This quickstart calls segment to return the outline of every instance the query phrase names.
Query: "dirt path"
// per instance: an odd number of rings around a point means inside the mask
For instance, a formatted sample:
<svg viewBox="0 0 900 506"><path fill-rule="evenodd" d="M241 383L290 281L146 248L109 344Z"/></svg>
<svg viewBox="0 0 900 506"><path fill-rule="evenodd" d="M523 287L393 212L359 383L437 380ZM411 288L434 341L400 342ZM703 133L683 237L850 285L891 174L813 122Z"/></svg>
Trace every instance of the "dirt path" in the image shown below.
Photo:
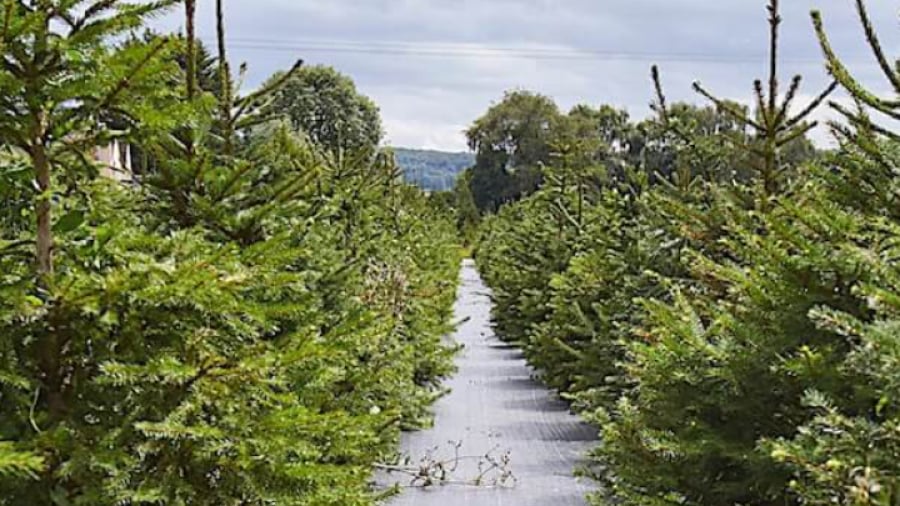
<svg viewBox="0 0 900 506"><path fill-rule="evenodd" d="M589 480L575 478L572 473L595 440L596 431L578 420L556 396L531 378L532 372L519 351L499 341L492 333L489 322L491 304L487 290L470 260L465 262L462 273L463 281L456 307L457 319L468 319L458 330L453 339L465 346L457 361L460 372L447 384L453 391L436 405L436 425L432 430L405 435L402 452L417 460L437 449L441 457L450 457L454 453L449 442L462 442L461 455L481 455L497 447L494 455L500 458L507 450L510 455L509 468L517 479L514 487L491 488L451 485L426 489L410 488L388 502L390 506L582 506L586 504L584 497L590 490ZM452 476L468 481L479 474L477 461L464 461ZM395 474L388 478L388 483L408 484L410 479Z"/></svg>

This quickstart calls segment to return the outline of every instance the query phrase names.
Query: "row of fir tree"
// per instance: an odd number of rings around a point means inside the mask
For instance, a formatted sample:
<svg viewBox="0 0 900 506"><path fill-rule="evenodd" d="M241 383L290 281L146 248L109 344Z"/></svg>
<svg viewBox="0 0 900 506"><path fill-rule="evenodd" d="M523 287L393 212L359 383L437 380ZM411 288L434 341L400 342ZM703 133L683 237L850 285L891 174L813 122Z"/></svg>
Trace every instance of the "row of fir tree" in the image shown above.
<svg viewBox="0 0 900 506"><path fill-rule="evenodd" d="M800 78L778 82L779 4L770 0L771 75L756 82L752 109L721 100L697 83L695 90L713 102L704 116L681 104L667 104L656 68L655 124L663 130L641 153L665 156L639 156L622 162L628 140L608 143L596 136L560 132L553 140L554 161L542 169L540 190L484 219L476 251L477 263L494 293L496 326L504 339L520 344L545 381L562 392L600 431L601 439L588 470L603 483L593 503L653 506L900 505L900 137L889 121L900 118L900 73L882 48L863 1L856 2L865 37L895 94L886 98L869 91L850 73L831 47L823 14L811 16L833 84L808 103L800 103ZM786 156L790 146L809 134L811 113L829 100L837 118L830 126L837 148L803 157ZM829 99L840 88L850 99Z"/></svg>
<svg viewBox="0 0 900 506"><path fill-rule="evenodd" d="M231 70L225 42L223 1L216 1L218 53L210 57L196 40L197 0L133 2L113 0L5 0L0 3L0 463L0 506L206 505L370 505L375 499L370 483L372 465L392 455L400 430L428 423L428 405L441 394L440 379L450 372L453 351L441 342L449 326L459 264L455 228L420 191L401 184L392 158L371 146L335 149L320 145L276 115L275 97L301 66L280 74L251 94L242 94L242 73ZM116 140L131 146L135 166L127 184L100 175L93 151ZM165 35L146 31L149 18L184 13L185 34Z"/></svg>

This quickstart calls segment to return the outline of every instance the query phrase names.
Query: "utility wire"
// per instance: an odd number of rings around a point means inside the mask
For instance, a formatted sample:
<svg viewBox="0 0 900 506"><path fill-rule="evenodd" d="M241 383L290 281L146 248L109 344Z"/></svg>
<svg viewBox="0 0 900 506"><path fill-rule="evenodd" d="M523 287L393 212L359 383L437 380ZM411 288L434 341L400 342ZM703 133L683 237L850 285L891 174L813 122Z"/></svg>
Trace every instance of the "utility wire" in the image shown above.
<svg viewBox="0 0 900 506"><path fill-rule="evenodd" d="M488 46L454 43L426 43L371 41L305 40L286 40L247 38L230 38L229 46L239 49L261 51L362 54L368 55L452 58L516 58L538 60L577 61L619 61L743 64L766 62L767 54L749 54L731 55L708 53L641 52L570 48L543 48L500 46ZM786 58L782 60L791 63L814 64L822 63L822 59L804 58Z"/></svg>

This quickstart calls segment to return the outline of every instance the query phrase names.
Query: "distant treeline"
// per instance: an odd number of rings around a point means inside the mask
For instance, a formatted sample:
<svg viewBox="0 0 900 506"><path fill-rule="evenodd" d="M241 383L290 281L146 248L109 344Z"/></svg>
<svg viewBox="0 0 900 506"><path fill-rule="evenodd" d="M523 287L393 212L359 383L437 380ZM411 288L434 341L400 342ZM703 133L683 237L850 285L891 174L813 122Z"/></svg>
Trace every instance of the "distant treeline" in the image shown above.
<svg viewBox="0 0 900 506"><path fill-rule="evenodd" d="M434 191L446 191L452 189L459 175L474 164L475 158L473 154L465 152L442 152L442 151L395 148L394 151L397 164L402 168L406 181L427 190Z"/></svg>

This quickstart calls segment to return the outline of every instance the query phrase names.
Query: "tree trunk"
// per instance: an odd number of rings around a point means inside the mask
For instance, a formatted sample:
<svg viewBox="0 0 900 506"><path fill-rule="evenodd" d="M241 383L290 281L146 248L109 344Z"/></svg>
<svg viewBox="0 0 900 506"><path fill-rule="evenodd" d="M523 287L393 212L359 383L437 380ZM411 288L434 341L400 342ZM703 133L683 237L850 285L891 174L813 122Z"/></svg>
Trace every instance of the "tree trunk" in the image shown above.
<svg viewBox="0 0 900 506"><path fill-rule="evenodd" d="M233 156L234 124L232 120L233 99L230 66L227 55L225 27L225 17L223 0L216 0L216 23L220 81L221 88L220 109L224 143L224 156L229 157Z"/></svg>
<svg viewBox="0 0 900 506"><path fill-rule="evenodd" d="M196 8L196 0L185 0L186 32L186 80L187 98L190 102L195 98L196 94L197 81L196 70L196 35L195 30Z"/></svg>
<svg viewBox="0 0 900 506"><path fill-rule="evenodd" d="M30 156L39 193L36 204L36 260L39 284L44 290L49 288L54 270L54 239L52 229L52 179L51 164L44 141L46 129L46 113L39 112L34 115L34 123L30 143ZM51 420L58 421L65 415L67 409L63 386L63 375L61 369L62 344L61 333L61 323L53 316L45 337L40 344L39 361L43 385Z"/></svg>
<svg viewBox="0 0 900 506"><path fill-rule="evenodd" d="M38 272L42 282L47 282L49 277L53 274L53 256L54 242L52 232L52 203L51 190L52 186L50 162L42 138L42 133L38 132L32 140L31 155L36 181L39 192L36 208L37 229L36 234L36 256ZM42 117L38 122L43 123Z"/></svg>
<svg viewBox="0 0 900 506"><path fill-rule="evenodd" d="M58 308L54 308L50 321L50 326L41 344L39 359L42 376L42 381L47 403L49 418L54 423L61 421L65 416L68 410L64 383L63 360L63 351L66 341L63 335L65 331L64 324L57 316Z"/></svg>

